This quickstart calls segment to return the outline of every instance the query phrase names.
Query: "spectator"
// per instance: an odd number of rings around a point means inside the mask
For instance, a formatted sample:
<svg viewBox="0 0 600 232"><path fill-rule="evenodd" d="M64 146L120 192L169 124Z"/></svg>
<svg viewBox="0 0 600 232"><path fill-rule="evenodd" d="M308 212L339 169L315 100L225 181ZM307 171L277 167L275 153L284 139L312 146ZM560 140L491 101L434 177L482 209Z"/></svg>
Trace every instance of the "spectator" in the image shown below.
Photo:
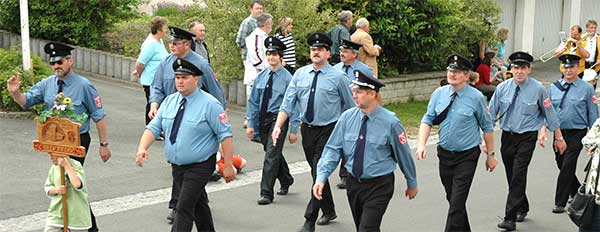
<svg viewBox="0 0 600 232"><path fill-rule="evenodd" d="M295 49L295 43L294 39L292 35L293 24L293 20L288 17L282 17L279 21L278 25L275 31L275 37L279 39L287 47L283 52L283 63L285 68L293 75L295 71L296 64Z"/></svg>
<svg viewBox="0 0 600 232"><path fill-rule="evenodd" d="M192 46L192 50L200 55L205 58L208 62L210 65L210 60L209 51L207 46L205 42L206 29L204 23L197 21L195 21L190 24L190 31L196 35L193 41Z"/></svg>
<svg viewBox="0 0 600 232"><path fill-rule="evenodd" d="M248 48L250 52L247 54L247 58L244 63L245 70L243 83L246 87L246 100L248 100L252 89L253 83L258 73L269 66L266 61L266 53L264 43L265 40L268 36L272 29L272 16L266 12L257 18L257 27L245 40Z"/></svg>
<svg viewBox="0 0 600 232"><path fill-rule="evenodd" d="M370 28L369 25L369 21L365 18L359 18L356 23L357 30L351 37L352 42L363 44L359 51L358 59L362 62L366 64L373 69L375 78L378 78L377 59L381 51L381 47L373 43L372 37L368 33Z"/></svg>
<svg viewBox="0 0 600 232"><path fill-rule="evenodd" d="M499 41L497 46L497 50L496 57L493 61L500 67L504 66L505 68L508 64L505 57L506 51L506 40L508 39L509 33L508 29L504 28L500 28L502 29L499 29L497 34Z"/></svg>
<svg viewBox="0 0 600 232"><path fill-rule="evenodd" d="M330 62L334 63L334 64L340 61L339 57L340 55L340 40L350 40L350 27L352 26L353 16L353 12L346 10L339 12L338 17L339 23L335 27L330 30L329 35L332 41L331 52L331 58Z"/></svg>
<svg viewBox="0 0 600 232"><path fill-rule="evenodd" d="M244 19L241 23L239 29L237 33L236 42L237 46L241 49L242 60L244 61L246 60L247 52L246 46L245 39L252 31L254 31L257 26L256 18L263 14L263 5L262 0L252 0L250 5L250 9L251 15Z"/></svg>
<svg viewBox="0 0 600 232"><path fill-rule="evenodd" d="M490 100L495 90L497 84L494 80L494 84L490 79L491 67L491 62L495 55L495 52L486 52L483 59L481 64L477 67L476 71L479 75L479 81L475 84L475 88L479 90L486 96L488 100Z"/></svg>
<svg viewBox="0 0 600 232"><path fill-rule="evenodd" d="M132 74L134 77L139 78L140 83L143 87L145 94L146 101L145 120L146 126L150 121L149 115L150 107L149 97L150 95L150 87L153 81L155 73L161 61L169 54L166 49L161 38L168 32L167 23L167 19L159 16L152 18L150 26L150 33L142 44L141 46L140 53L135 65L135 68Z"/></svg>

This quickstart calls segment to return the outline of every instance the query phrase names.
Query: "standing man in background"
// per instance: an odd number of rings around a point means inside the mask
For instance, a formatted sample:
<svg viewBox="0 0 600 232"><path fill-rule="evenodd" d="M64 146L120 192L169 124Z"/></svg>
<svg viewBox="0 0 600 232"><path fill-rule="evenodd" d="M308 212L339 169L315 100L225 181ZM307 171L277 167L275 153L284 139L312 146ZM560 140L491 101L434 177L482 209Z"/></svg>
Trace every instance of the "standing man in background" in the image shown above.
<svg viewBox="0 0 600 232"><path fill-rule="evenodd" d="M197 21L195 21L190 24L190 32L195 33L196 37L194 38L193 43L192 50L200 55L207 60L210 65L210 59L208 47L205 42L206 30L204 23Z"/></svg>
<svg viewBox="0 0 600 232"><path fill-rule="evenodd" d="M332 41L330 62L335 64L340 61L340 46L341 40L350 40L350 27L352 26L353 18L353 12L346 10L339 12L338 17L339 23L335 27L330 30L329 35Z"/></svg>
<svg viewBox="0 0 600 232"><path fill-rule="evenodd" d="M373 69L375 78L378 78L377 58L380 54L382 48L378 45L373 45L373 40L369 33L370 27L369 21L365 18L361 18L357 20L356 25L357 29L351 37L351 41L362 45L359 51L358 59L362 62L366 64Z"/></svg>

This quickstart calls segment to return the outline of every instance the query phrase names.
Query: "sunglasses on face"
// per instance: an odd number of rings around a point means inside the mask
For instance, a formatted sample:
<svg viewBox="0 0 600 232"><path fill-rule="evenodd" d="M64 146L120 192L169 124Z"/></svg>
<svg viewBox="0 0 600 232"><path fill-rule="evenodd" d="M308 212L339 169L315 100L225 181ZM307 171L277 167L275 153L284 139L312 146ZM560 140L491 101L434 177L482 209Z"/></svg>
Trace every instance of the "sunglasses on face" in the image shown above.
<svg viewBox="0 0 600 232"><path fill-rule="evenodd" d="M63 63L63 59L60 59L62 60L52 62L52 61L48 63L52 66L56 65L54 64L62 65Z"/></svg>

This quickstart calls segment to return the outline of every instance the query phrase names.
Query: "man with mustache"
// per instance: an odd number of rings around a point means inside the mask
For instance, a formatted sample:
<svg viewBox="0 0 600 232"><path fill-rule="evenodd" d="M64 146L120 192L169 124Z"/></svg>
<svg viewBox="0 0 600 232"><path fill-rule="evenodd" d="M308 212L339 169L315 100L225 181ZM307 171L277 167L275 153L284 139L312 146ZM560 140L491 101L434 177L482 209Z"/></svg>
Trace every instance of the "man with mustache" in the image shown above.
<svg viewBox="0 0 600 232"><path fill-rule="evenodd" d="M297 70L294 75L286 91L272 134L272 140L277 142L281 132L281 128L288 118L299 105L301 121L302 144L306 159L311 168L311 173L314 183L316 176L316 166L325 145L342 112L354 106L349 86L350 82L343 73L333 68L328 62L332 42L328 36L323 33L313 33L308 37L307 42L310 46L310 55L312 63ZM337 217L329 184L324 180L322 201L312 195L304 215L306 221L299 231L315 231L315 223L325 225ZM322 217L317 221L319 210L323 212Z"/></svg>
<svg viewBox="0 0 600 232"><path fill-rule="evenodd" d="M96 124L100 148L99 154L102 160L107 163L111 156L108 140L105 118L106 114L103 107L101 98L96 89L88 79L77 74L72 69L74 64L74 60L71 55L71 51L73 47L57 42L51 42L44 45L44 50L49 56L49 63L55 74L37 83L24 94L19 91L21 83L19 74L11 77L7 82L7 88L12 98L24 109L28 109L33 106L40 103L44 103L45 109L48 110L54 105L55 97L58 93L63 93L65 97L70 97L73 103L75 112L79 114L85 113L89 116L85 123L80 127L80 144L85 147L86 154L89 149L91 139L89 134L90 126L90 117ZM90 209L92 220L92 226L88 231L98 231L94 215ZM83 166L85 159L85 157L70 157L73 159L79 161Z"/></svg>

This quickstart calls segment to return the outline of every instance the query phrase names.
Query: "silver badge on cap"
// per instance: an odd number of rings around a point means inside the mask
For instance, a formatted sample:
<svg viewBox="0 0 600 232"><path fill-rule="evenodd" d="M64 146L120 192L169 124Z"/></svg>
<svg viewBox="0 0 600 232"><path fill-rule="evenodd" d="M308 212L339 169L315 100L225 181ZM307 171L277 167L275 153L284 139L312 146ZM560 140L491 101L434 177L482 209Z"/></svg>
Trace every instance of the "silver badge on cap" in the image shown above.
<svg viewBox="0 0 600 232"><path fill-rule="evenodd" d="M565 59L565 63L570 63L570 60L569 59Z"/></svg>
<svg viewBox="0 0 600 232"><path fill-rule="evenodd" d="M181 65L181 60L179 58L177 61L178 65Z"/></svg>
<svg viewBox="0 0 600 232"><path fill-rule="evenodd" d="M49 45L50 49L54 49L54 44L51 44Z"/></svg>
<svg viewBox="0 0 600 232"><path fill-rule="evenodd" d="M456 56L454 56L454 60L457 61L458 59L458 57Z"/></svg>

